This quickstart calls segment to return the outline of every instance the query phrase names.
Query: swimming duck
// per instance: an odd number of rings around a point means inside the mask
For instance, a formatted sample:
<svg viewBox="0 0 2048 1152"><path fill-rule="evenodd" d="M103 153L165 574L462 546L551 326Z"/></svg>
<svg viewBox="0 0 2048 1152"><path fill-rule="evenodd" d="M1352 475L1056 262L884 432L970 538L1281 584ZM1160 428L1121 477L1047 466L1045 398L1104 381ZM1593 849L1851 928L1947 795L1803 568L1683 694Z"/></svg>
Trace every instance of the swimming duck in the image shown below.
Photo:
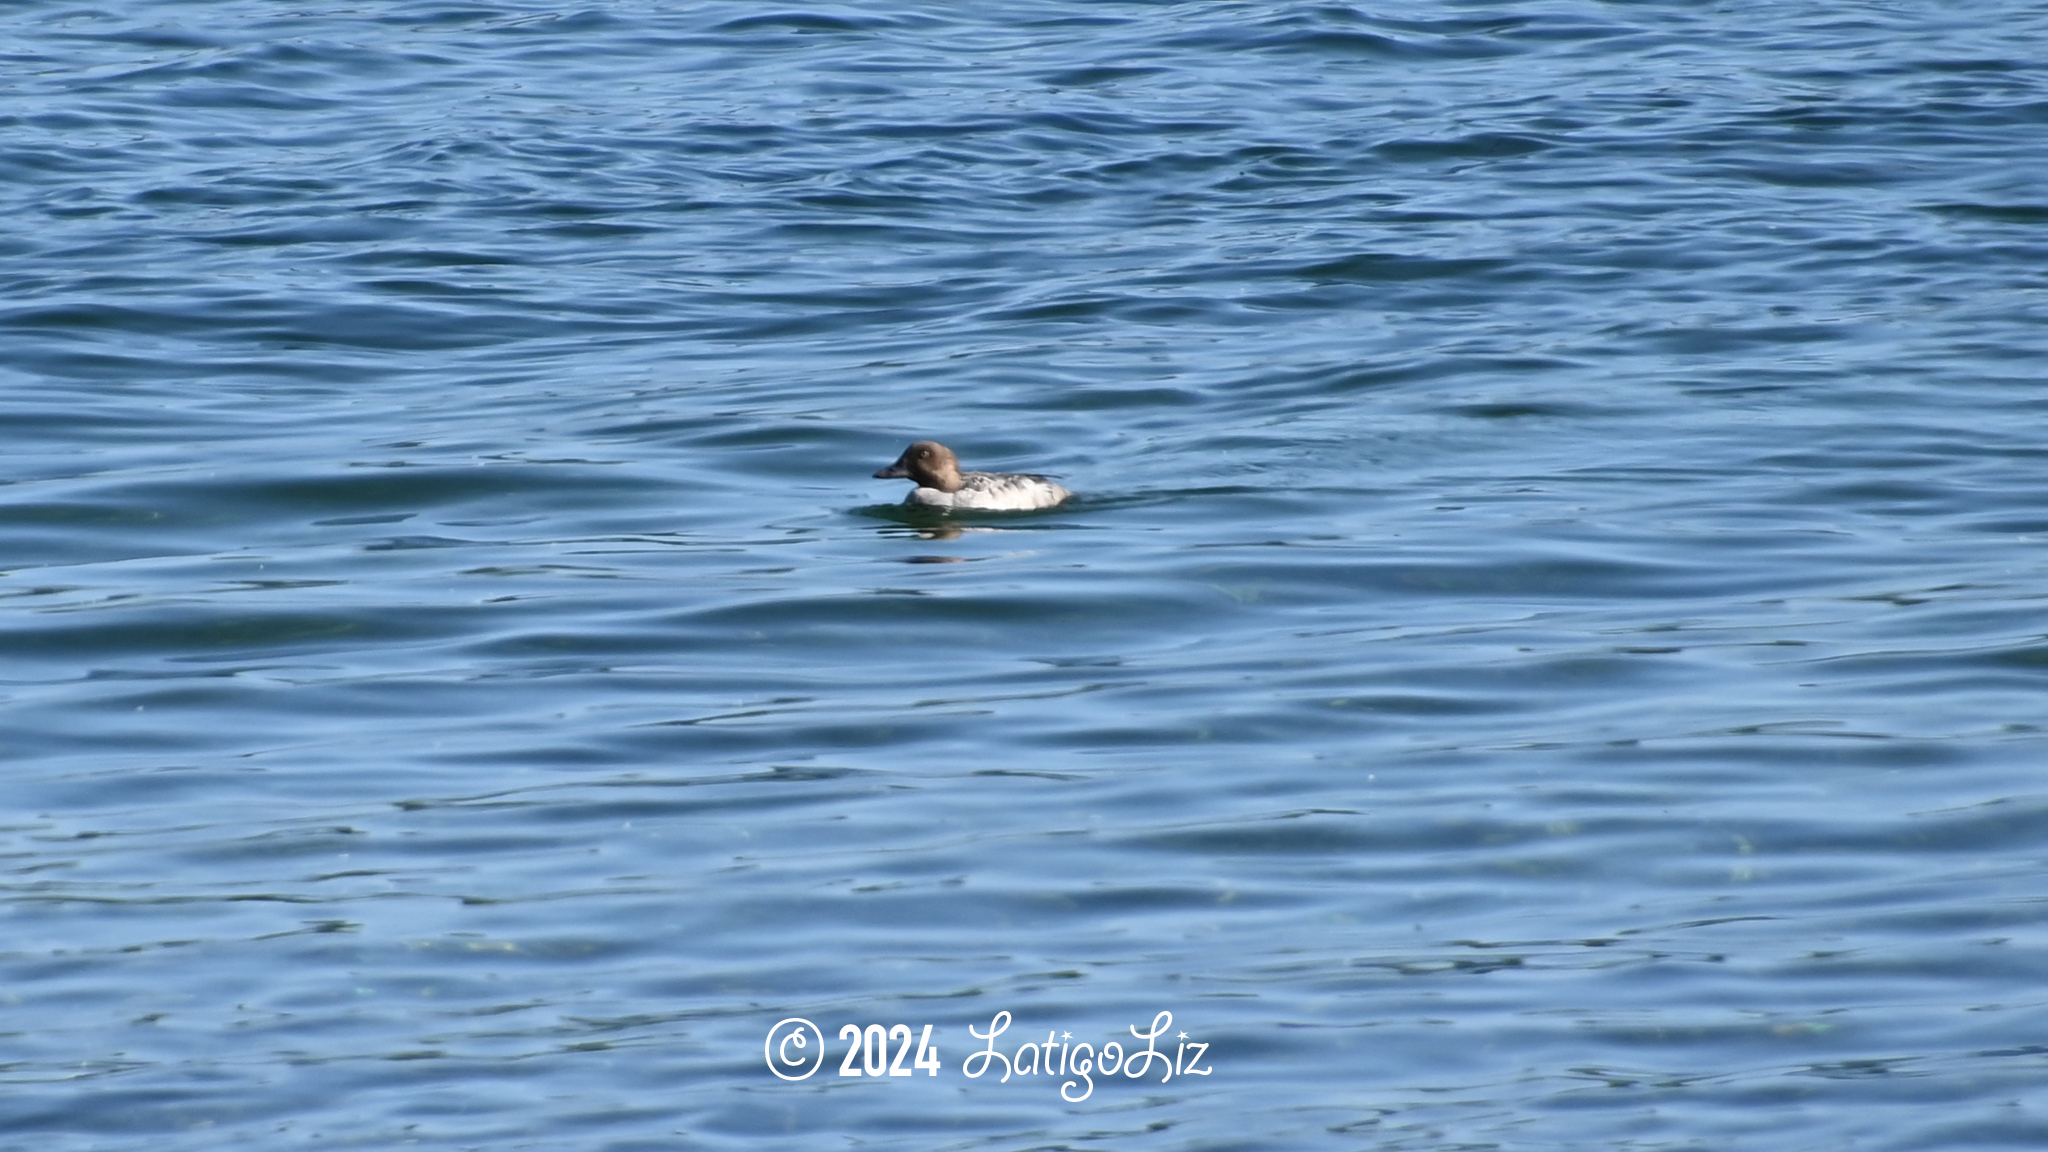
<svg viewBox="0 0 2048 1152"><path fill-rule="evenodd" d="M917 484L904 503L951 509L1002 511L1019 511L1053 507L1068 498L1072 493L1043 475L1028 474L963 472L953 451L933 441L921 441L911 444L893 464L873 474L876 478L911 479Z"/></svg>

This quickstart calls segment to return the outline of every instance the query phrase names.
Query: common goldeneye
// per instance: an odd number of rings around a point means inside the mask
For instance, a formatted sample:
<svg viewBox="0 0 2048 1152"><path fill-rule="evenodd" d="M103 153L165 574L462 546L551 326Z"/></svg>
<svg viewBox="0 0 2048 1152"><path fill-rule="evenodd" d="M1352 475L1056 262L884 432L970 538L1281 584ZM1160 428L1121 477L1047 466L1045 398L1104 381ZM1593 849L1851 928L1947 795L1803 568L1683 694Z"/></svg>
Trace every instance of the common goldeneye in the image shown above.
<svg viewBox="0 0 2048 1152"><path fill-rule="evenodd" d="M873 474L876 478L911 479L917 484L904 503L938 508L1001 511L1019 511L1053 507L1068 498L1072 493L1047 477L1033 474L962 472L954 452L934 441L919 441L909 446L893 464Z"/></svg>

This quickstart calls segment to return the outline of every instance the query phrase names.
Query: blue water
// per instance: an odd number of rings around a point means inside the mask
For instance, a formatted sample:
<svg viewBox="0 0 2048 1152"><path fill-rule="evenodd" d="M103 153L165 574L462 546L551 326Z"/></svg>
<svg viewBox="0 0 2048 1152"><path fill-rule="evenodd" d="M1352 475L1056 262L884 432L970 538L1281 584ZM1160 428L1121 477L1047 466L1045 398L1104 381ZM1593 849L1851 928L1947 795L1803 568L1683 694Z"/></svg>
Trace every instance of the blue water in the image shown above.
<svg viewBox="0 0 2048 1152"><path fill-rule="evenodd" d="M590 1149L2036 1149L2048 1142L2048 392L2048 10L2038 5L1542 0L1415 5L1115 2L525 5L492 0L295 6L226 0L101 7L22 0L0 24L0 1147ZM1045 514L921 516L872 472L927 436L979 467L1055 473L1081 496ZM808 1079L779 1079L770 1030L795 1017L818 1027L828 1058ZM1135 1079L1099 1062L1159 1045Z"/></svg>

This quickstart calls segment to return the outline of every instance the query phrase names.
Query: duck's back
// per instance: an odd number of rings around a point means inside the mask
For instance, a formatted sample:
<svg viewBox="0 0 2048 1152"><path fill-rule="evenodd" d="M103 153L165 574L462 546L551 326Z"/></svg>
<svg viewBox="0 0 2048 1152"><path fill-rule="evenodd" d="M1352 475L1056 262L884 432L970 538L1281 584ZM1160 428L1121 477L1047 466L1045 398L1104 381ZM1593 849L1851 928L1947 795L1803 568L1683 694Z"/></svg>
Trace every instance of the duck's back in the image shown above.
<svg viewBox="0 0 2048 1152"><path fill-rule="evenodd" d="M1031 474L965 472L960 474L962 485L958 491L949 493L935 488L919 487L911 493L908 502L935 507L997 511L1023 511L1052 507L1067 499L1072 493L1047 477Z"/></svg>

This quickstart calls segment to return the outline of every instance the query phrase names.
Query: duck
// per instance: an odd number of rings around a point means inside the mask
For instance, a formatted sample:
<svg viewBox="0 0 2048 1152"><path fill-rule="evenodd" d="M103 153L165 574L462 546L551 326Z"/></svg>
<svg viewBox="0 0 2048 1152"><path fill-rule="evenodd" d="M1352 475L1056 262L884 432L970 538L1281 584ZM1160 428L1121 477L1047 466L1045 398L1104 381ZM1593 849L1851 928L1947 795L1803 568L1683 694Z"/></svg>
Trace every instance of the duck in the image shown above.
<svg viewBox="0 0 2048 1152"><path fill-rule="evenodd" d="M922 440L909 445L894 463L874 473L875 478L913 480L917 485L903 503L945 509L997 511L1023 511L1053 507L1068 499L1073 493L1044 475L1009 473L961 472L956 454L936 441Z"/></svg>

